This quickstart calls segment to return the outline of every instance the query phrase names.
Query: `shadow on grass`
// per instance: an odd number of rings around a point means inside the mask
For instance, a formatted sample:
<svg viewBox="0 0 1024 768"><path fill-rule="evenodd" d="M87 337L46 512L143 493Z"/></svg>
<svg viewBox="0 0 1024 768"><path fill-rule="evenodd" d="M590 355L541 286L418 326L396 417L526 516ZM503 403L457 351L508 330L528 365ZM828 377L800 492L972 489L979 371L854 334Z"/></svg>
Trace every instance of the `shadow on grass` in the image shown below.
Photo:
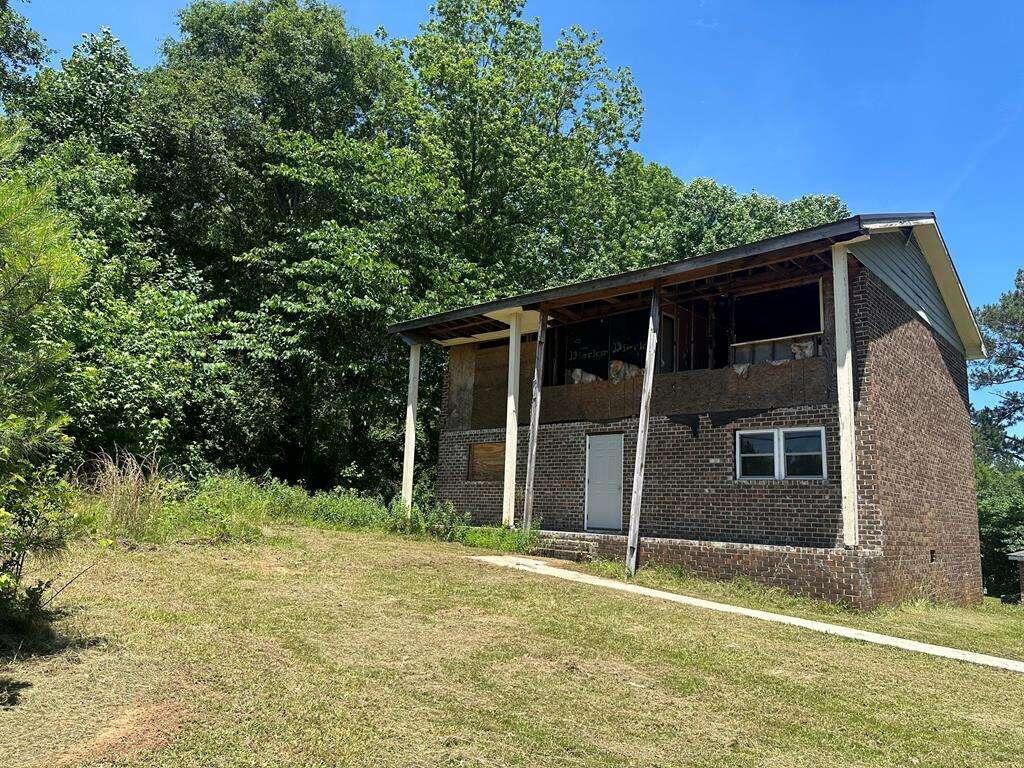
<svg viewBox="0 0 1024 768"><path fill-rule="evenodd" d="M21 691L32 686L29 682L16 680L8 677L0 676L0 709L6 709L14 707L20 703L20 699Z"/></svg>
<svg viewBox="0 0 1024 768"><path fill-rule="evenodd" d="M56 625L60 620L68 617L73 611L65 608L44 611L36 617L0 617L0 693L0 710L19 705L22 691L33 686L30 682L19 680L12 676L18 663L35 658L55 656L65 652L95 647L106 642L104 637L93 637L61 631Z"/></svg>

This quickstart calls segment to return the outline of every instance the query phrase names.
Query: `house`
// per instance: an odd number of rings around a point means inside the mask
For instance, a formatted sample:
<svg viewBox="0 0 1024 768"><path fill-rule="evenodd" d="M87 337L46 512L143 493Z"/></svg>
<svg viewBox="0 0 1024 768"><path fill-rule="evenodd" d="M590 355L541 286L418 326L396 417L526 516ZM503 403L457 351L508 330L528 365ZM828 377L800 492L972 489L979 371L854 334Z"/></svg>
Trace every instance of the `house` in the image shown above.
<svg viewBox="0 0 1024 768"><path fill-rule="evenodd" d="M965 362L985 355L981 336L933 213L863 215L683 261L522 295L399 323L391 328L411 345L403 498L411 502L415 416L420 344L433 343L447 348L438 475L440 493L480 524L529 525L538 519L545 535L598 556L624 557L631 571L640 563L673 563L712 578L746 577L800 594L867 607L919 595L968 604L982 595Z"/></svg>
<svg viewBox="0 0 1024 768"><path fill-rule="evenodd" d="M1024 549L1010 554L1009 556L1010 560L1015 562L1018 564L1019 568L1020 592L1022 601L1024 601Z"/></svg>

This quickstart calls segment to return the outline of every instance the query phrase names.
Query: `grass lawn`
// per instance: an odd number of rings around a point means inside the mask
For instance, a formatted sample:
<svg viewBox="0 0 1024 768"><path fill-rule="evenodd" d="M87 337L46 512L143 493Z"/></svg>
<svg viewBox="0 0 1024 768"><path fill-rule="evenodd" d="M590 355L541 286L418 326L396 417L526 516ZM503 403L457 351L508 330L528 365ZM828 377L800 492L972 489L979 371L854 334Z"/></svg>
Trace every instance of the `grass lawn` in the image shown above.
<svg viewBox="0 0 1024 768"><path fill-rule="evenodd" d="M101 562L61 597L74 610L60 625L71 645L13 661L0 670L0 686L13 700L0 709L0 765L304 766L565 765L923 765L1017 765L1024 750L1024 677L516 572L476 564L465 547L372 534L283 527L277 537L253 545L171 546L105 555L79 544L63 573L99 557ZM930 614L931 629L975 615L992 646L984 650L1007 653L1021 646L1022 619L1007 608ZM880 614L862 618L874 629L895 631Z"/></svg>
<svg viewBox="0 0 1024 768"><path fill-rule="evenodd" d="M765 587L748 580L714 581L698 578L681 568L649 567L639 569L633 581L641 585L720 602L827 622L970 651L1024 660L1024 607L1008 605L995 598L986 598L980 606L968 608L933 603L923 600L895 606L884 606L869 612L859 612L836 604L793 596L784 590ZM585 564L562 563L562 566L620 580L626 579L624 563L616 561L597 561Z"/></svg>

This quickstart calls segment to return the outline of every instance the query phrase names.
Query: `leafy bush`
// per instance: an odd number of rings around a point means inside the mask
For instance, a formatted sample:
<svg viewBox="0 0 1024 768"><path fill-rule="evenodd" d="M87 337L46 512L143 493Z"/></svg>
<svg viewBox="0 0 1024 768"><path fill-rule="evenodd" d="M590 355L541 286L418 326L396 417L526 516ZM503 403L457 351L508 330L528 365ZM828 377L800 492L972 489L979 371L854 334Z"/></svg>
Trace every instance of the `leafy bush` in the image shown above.
<svg viewBox="0 0 1024 768"><path fill-rule="evenodd" d="M975 468L984 584L988 594L996 596L1015 594L1019 588L1016 564L1007 559L1010 553L1024 548L1024 470L1014 468L1002 469L976 462Z"/></svg>

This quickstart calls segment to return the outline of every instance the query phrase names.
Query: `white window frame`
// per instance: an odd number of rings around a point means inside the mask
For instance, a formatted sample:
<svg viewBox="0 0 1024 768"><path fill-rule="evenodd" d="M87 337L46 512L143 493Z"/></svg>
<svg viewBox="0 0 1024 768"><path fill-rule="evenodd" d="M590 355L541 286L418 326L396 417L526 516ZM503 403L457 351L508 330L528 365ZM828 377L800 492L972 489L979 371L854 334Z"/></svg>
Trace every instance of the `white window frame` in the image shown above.
<svg viewBox="0 0 1024 768"><path fill-rule="evenodd" d="M779 439L778 430L774 429L749 429L745 430L737 430L735 434L735 468L736 478L740 480L764 480L779 479L779 464L778 460L779 450ZM740 440L743 435L772 435L773 441L773 446L774 476L746 476L742 474L741 463ZM765 454L747 454L750 455L767 455Z"/></svg>
<svg viewBox="0 0 1024 768"><path fill-rule="evenodd" d="M734 469L736 479L744 481L785 480L828 480L828 473L827 452L824 427L811 425L768 429L757 429L735 430L734 449L735 456ZM818 432L820 437L822 464L822 474L817 476L802 475L792 476L788 475L786 468L785 435L794 432ZM775 472L774 476L746 476L742 474L740 444L741 437L745 435L766 435L773 434L773 443Z"/></svg>

